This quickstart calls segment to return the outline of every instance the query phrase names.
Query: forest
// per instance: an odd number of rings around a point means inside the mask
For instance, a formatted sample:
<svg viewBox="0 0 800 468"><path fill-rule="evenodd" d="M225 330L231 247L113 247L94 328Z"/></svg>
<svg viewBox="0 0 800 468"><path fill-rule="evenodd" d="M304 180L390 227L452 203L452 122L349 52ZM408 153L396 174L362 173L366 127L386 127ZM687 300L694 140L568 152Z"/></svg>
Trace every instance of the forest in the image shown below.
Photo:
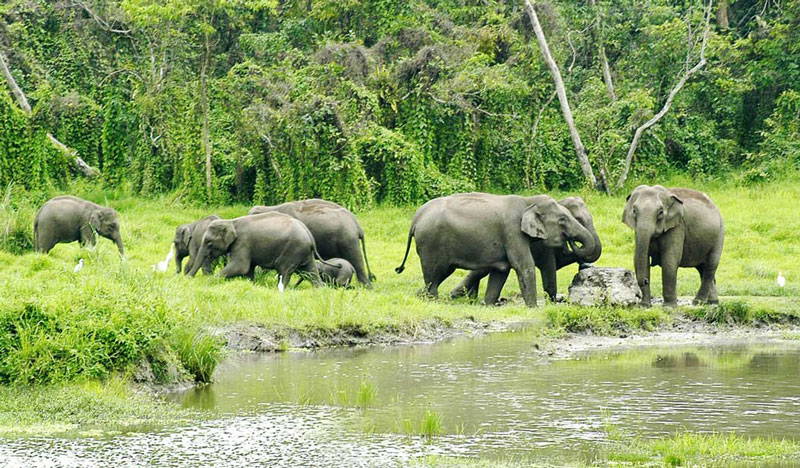
<svg viewBox="0 0 800 468"><path fill-rule="evenodd" d="M459 191L570 190L590 185L595 173L605 191L617 191L630 180L682 174L701 180L732 178L747 184L779 179L796 173L800 148L800 4L790 1L725 0L711 4L670 0L625 1L535 2L534 11L559 70L592 180L581 165L556 95L554 82L523 1L259 0L62 0L52 1L12 0L0 5L0 56L4 83L0 91L0 186L35 191L88 175L105 185L148 196L177 191L188 199L209 203L250 202L268 204L319 196L355 209L381 203L404 205ZM636 133L668 103L670 107L655 124Z"/></svg>

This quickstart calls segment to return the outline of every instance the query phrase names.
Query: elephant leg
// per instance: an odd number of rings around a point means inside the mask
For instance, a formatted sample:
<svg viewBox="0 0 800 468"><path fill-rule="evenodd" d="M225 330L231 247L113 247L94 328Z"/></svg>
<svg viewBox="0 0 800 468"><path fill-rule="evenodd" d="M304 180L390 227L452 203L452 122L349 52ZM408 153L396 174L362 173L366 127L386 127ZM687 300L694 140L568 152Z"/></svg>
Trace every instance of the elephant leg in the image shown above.
<svg viewBox="0 0 800 468"><path fill-rule="evenodd" d="M423 276L427 290L427 292L431 297L436 298L438 297L438 288L441 283L455 271L455 268L447 264L438 263L428 268L423 267Z"/></svg>
<svg viewBox="0 0 800 468"><path fill-rule="evenodd" d="M543 263L537 263L536 265L542 276L542 282L543 288L551 301L555 302L557 294L557 274L555 254L554 248L550 250L547 255L544 256Z"/></svg>
<svg viewBox="0 0 800 468"><path fill-rule="evenodd" d="M701 285L695 298L693 301L694 304L705 304L703 303L716 304L719 302L716 286L715 274L718 264L706 263L696 268L701 275Z"/></svg>
<svg viewBox="0 0 800 468"><path fill-rule="evenodd" d="M353 240L349 240L338 245L341 257L350 262L355 269L357 280L366 287L371 289L373 287L369 277L361 250L359 247L359 241L357 237Z"/></svg>
<svg viewBox="0 0 800 468"><path fill-rule="evenodd" d="M498 303L501 292L504 285L511 270L492 270L490 271L488 283L484 299L485 305L494 305Z"/></svg>
<svg viewBox="0 0 800 468"><path fill-rule="evenodd" d="M225 278L229 278L239 276L248 276L253 269L251 262L249 253L242 250L230 254L230 261L219 273L220 277Z"/></svg>
<svg viewBox="0 0 800 468"><path fill-rule="evenodd" d="M297 270L301 278L308 277L312 283L313 287L321 287L325 285L321 278L318 268L317 268L313 258L312 258L304 264L300 266Z"/></svg>
<svg viewBox="0 0 800 468"><path fill-rule="evenodd" d="M85 247L88 246L93 247L96 241L94 232L90 226L86 225L80 229L80 244Z"/></svg>
<svg viewBox="0 0 800 468"><path fill-rule="evenodd" d="M528 307L537 307L536 277L535 264L531 254L529 245L520 242L520 245L510 246L507 250L507 257L511 266L517 274L521 292L524 300Z"/></svg>
<svg viewBox="0 0 800 468"><path fill-rule="evenodd" d="M213 272L212 262L208 259L207 259L203 262L202 269L204 274L207 275L211 275ZM254 275L254 268L252 272ZM251 279L253 279L252 276Z"/></svg>
<svg viewBox="0 0 800 468"><path fill-rule="evenodd" d="M664 307L677 307L677 278L678 262L670 260L665 261L662 259L661 269L662 267L662 285L664 301Z"/></svg>
<svg viewBox="0 0 800 468"><path fill-rule="evenodd" d="M486 276L490 274L491 270L489 269L483 269L481 270L476 270L470 271L466 277L450 292L450 298L455 299L463 296L467 296L474 299L477 296L480 285L480 281Z"/></svg>
<svg viewBox="0 0 800 468"><path fill-rule="evenodd" d="M177 254L175 259L177 267L176 274L180 274L182 271L182 266L185 256L181 254ZM187 270L191 270L188 267Z"/></svg>

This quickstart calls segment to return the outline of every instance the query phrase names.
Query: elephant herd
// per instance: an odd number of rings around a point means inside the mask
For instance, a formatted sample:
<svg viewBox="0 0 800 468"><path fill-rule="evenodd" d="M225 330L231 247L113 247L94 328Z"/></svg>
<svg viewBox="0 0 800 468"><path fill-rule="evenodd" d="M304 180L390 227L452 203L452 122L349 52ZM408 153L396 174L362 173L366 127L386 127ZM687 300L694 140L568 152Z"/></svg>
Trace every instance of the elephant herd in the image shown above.
<svg viewBox="0 0 800 468"><path fill-rule="evenodd" d="M599 259L603 248L586 203L578 196L557 201L548 195L525 196L466 193L431 199L416 211L409 230L405 255L396 272L403 272L413 238L416 244L427 294L437 298L439 285L457 269L469 270L467 277L450 292L451 297L477 296L481 279L489 277L484 300L487 305L498 304L503 287L512 268L517 275L523 300L531 308L537 304L535 268L541 272L543 288L552 301L556 298L556 271L575 262L583 269ZM282 290L295 272L316 286L326 283L347 288L353 276L364 286L371 289L374 278L367 259L364 232L353 213L338 204L316 198L270 206L256 206L245 216L226 220L214 215L176 227L174 242L177 271L193 276L201 269L210 275L218 258L226 261L218 275L225 278L240 276L253 278L256 266L277 271ZM718 303L715 275L723 249L724 227L720 211L705 194L690 189L640 185L628 196L621 221L635 231L635 271L644 306L650 306L650 266L661 266L664 300L666 306L677 306L676 284L678 267L695 268L702 277L695 303ZM94 245L96 233L113 241L123 255L119 218L115 210L70 196L60 196L47 201L37 213L34 224L34 246L37 251L48 253L56 243L79 241L84 245Z"/></svg>

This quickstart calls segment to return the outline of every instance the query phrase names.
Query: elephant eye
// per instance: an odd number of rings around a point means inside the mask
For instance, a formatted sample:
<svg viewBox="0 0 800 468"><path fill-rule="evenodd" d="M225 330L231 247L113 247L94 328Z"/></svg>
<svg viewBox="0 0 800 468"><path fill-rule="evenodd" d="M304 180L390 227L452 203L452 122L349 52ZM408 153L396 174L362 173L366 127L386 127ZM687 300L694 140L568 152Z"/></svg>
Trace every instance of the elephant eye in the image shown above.
<svg viewBox="0 0 800 468"><path fill-rule="evenodd" d="M664 212L663 208L661 209L660 209L657 216L659 217L657 218L662 218L664 216Z"/></svg>

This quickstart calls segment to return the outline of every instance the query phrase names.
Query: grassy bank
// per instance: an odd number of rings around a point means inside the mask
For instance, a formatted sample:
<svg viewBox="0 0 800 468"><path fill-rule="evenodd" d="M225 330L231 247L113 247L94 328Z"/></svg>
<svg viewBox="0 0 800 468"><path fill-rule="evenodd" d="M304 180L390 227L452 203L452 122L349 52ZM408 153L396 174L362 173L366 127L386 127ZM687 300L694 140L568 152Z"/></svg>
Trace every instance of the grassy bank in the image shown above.
<svg viewBox="0 0 800 468"><path fill-rule="evenodd" d="M570 461L561 460L547 461L536 459L483 460L437 456L428 457L418 461L415 466L438 468L453 467L486 468L510 468L564 466L582 467L597 466L648 466L653 467L686 466L719 467L742 466L793 466L800 461L800 443L789 439L755 437L751 438L732 434L702 434L685 432L659 439L620 439L600 450L595 461L576 460Z"/></svg>
<svg viewBox="0 0 800 468"><path fill-rule="evenodd" d="M753 324L793 321L799 315L800 267L796 261L800 247L794 236L800 226L795 207L800 203L800 183L751 188L716 185L701 187L719 205L726 222L726 246L717 279L724 306L717 309L687 308L676 311L653 309L583 308L555 304L528 310L519 298L517 280L512 272L503 295L513 299L504 307L485 307L466 300L428 299L416 295L422 284L421 270L413 248L406 271L399 276L392 270L401 262L413 207L378 207L357 214L366 232L369 261L378 279L373 290L314 289L306 282L298 288L279 294L274 272L259 273L254 283L243 279L223 281L213 276L186 277L173 274L173 264L165 275L153 272L151 266L165 257L177 225L213 213L230 218L247 213L248 206L200 207L184 203L178 193L151 200L80 186L70 192L119 210L127 258L121 260L110 241L99 239L96 249L81 249L77 243L58 245L48 256L31 252L32 222L37 206L55 193L32 195L8 190L0 205L0 383L27 385L105 379L118 373L136 380L163 382L208 380L224 349L224 338L208 333L240 322L299 336L322 336L339 331L362 337L380 333L400 333L411 336L433 323L445 326L462 321L533 321L541 325L543 333L582 332L605 333L654 328L680 316L717 323ZM619 221L626 197L583 193L605 248L598 265L632 267L633 233ZM679 275L679 295L692 296L700 284L695 271L682 270ZM559 291L565 293L577 268L573 265L559 272ZM445 295L464 275L459 271L439 289ZM660 295L660 273L653 274L655 296ZM782 289L775 280L779 270L788 280ZM72 269L83 258L85 267L77 274ZM687 180L675 184L693 186Z"/></svg>

